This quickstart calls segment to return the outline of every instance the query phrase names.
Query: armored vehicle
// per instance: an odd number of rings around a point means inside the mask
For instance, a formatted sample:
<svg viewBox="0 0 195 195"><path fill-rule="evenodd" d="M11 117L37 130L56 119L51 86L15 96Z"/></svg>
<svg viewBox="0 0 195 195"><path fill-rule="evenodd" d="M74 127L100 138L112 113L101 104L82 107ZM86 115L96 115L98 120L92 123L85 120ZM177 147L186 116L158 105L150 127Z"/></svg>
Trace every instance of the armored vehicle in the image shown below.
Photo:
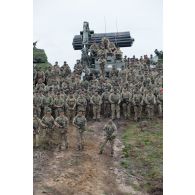
<svg viewBox="0 0 195 195"><path fill-rule="evenodd" d="M103 33L94 33L94 31L89 29L89 23L84 21L83 26L83 31L80 32L80 35L75 35L73 39L73 43L72 43L74 50L81 50L81 62L85 76L88 79L92 78L92 75L99 76L100 72L100 64L99 60L102 55L105 60L105 76L108 77L109 75L110 70L114 67L119 70L120 70L123 65L125 68L125 65L120 47L131 47L134 41L134 39L130 36L130 32L125 32Z"/></svg>

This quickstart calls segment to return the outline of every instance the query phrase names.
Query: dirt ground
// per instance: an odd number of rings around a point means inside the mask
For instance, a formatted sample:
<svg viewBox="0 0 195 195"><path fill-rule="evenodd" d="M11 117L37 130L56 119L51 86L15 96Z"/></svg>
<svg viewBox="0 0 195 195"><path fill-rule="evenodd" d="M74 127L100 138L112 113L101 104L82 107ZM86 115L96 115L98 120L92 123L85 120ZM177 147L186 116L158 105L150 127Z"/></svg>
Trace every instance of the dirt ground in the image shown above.
<svg viewBox="0 0 195 195"><path fill-rule="evenodd" d="M120 165L120 157L121 159L123 145L119 138L116 139L114 148L115 152L114 157L109 156L110 152L109 143L107 146L104 153L102 155L98 155L100 143L103 141L102 127L105 125L106 121L101 122L88 122L89 131L85 132L85 147L84 151L76 151L76 130L71 125L68 136L70 146L68 150L59 152L56 150L52 151L48 151L40 149L34 149L33 159L34 163L33 171L34 195L40 195L44 194L53 195L146 195L146 193L137 191L133 188L133 184L137 184L139 182L137 179L126 174L124 169ZM118 125L120 136L120 132L126 126L126 122L121 121Z"/></svg>

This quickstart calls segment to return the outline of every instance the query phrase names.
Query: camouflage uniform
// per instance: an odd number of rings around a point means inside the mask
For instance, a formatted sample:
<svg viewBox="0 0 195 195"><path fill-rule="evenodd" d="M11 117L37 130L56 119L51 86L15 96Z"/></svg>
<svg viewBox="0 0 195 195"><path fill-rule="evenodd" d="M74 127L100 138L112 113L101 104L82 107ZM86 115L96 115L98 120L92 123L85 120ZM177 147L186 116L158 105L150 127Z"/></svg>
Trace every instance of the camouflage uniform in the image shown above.
<svg viewBox="0 0 195 195"><path fill-rule="evenodd" d="M55 120L55 122L54 122L57 127L58 127L59 139L59 148L60 150L63 144L64 141L65 143L65 149L69 148L68 147L67 134L67 132L69 124L68 118L65 116L60 114L60 116L58 116ZM62 110L61 112L63 112Z"/></svg>
<svg viewBox="0 0 195 195"><path fill-rule="evenodd" d="M114 140L116 136L117 127L116 126L112 120L111 120L104 126L103 131L105 131L105 139L103 143L104 144L101 144L100 148L100 152L98 153L102 154L105 146L108 141L110 142L111 148L111 156L113 156L114 152L113 145L114 147Z"/></svg>
<svg viewBox="0 0 195 195"><path fill-rule="evenodd" d="M84 148L84 144L83 133L86 129L86 121L87 123L85 116L81 115L78 114L73 120L73 124L75 125L77 132L77 146L78 150L83 150Z"/></svg>
<svg viewBox="0 0 195 195"><path fill-rule="evenodd" d="M118 71L114 66L110 72L109 77L117 77L118 75Z"/></svg>
<svg viewBox="0 0 195 195"><path fill-rule="evenodd" d="M33 108L38 118L42 117L41 116L41 109L43 101L42 96L41 98L40 94L35 94L33 97Z"/></svg>
<svg viewBox="0 0 195 195"><path fill-rule="evenodd" d="M109 101L110 91L109 93L107 88L103 94L102 94L103 108L103 113L105 117L109 117L110 115L111 110L111 106Z"/></svg>
<svg viewBox="0 0 195 195"><path fill-rule="evenodd" d="M36 148L37 144L37 140L36 142L37 138L38 137L36 137L39 132L40 122L40 120L37 116L35 112L33 115L33 146L35 146Z"/></svg>
<svg viewBox="0 0 195 195"><path fill-rule="evenodd" d="M43 71L39 70L37 72L36 81L37 83L39 79L42 79L43 82L45 82L45 73Z"/></svg>
<svg viewBox="0 0 195 195"><path fill-rule="evenodd" d="M67 115L67 116L69 120L71 124L74 117L75 117L76 105L76 100L74 96L73 95L69 95L66 100Z"/></svg>
<svg viewBox="0 0 195 195"><path fill-rule="evenodd" d="M131 115L131 108L132 98L132 94L125 89L124 89L121 95L123 112L124 116L125 119L129 119Z"/></svg>
<svg viewBox="0 0 195 195"><path fill-rule="evenodd" d="M45 115L48 108L52 108L53 104L53 99L50 94L49 96L47 91L46 96L43 97L43 110L44 108L43 112L45 112L43 114Z"/></svg>
<svg viewBox="0 0 195 195"><path fill-rule="evenodd" d="M134 93L132 102L134 107L134 115L135 113L134 117L134 120L137 121L139 119L141 119L142 107L142 96L140 92L139 91L135 91L135 95Z"/></svg>
<svg viewBox="0 0 195 195"><path fill-rule="evenodd" d="M47 114L43 116L42 121L43 124L45 128L44 135L44 140L46 144L50 147L52 147L53 139L53 131L54 123L54 119L51 115L47 115ZM51 109L48 109L47 112L51 112Z"/></svg>
<svg viewBox="0 0 195 195"><path fill-rule="evenodd" d="M147 94L146 95L143 100L145 102L146 106L146 110L148 118L149 119L153 119L154 111L154 106L156 103L156 99L154 95L150 92Z"/></svg>
<svg viewBox="0 0 195 195"><path fill-rule="evenodd" d="M95 120L97 120L95 119L100 120L100 113L102 101L100 94L99 96L97 92L95 92L95 93L91 98L91 102L93 106L93 119Z"/></svg>
<svg viewBox="0 0 195 195"><path fill-rule="evenodd" d="M99 57L98 64L99 62L100 72L100 76L105 77L105 69L106 59L102 57L100 59Z"/></svg>
<svg viewBox="0 0 195 195"><path fill-rule="evenodd" d="M120 72L119 71L119 75L122 79L122 82L125 83L127 79L127 70L123 68L125 67L123 65L122 68Z"/></svg>
<svg viewBox="0 0 195 195"><path fill-rule="evenodd" d="M157 101L158 111L159 117L162 117L163 113L163 94L161 93L160 92L157 96Z"/></svg>
<svg viewBox="0 0 195 195"><path fill-rule="evenodd" d="M111 105L112 119L116 119L114 118L120 119L120 108L121 96L119 92L118 93L116 89L115 88L114 93L111 93L109 97L109 102L110 100Z"/></svg>
<svg viewBox="0 0 195 195"><path fill-rule="evenodd" d="M84 95L82 94L83 95L79 95L77 99L77 111L80 110L84 110L82 111L86 112L87 101Z"/></svg>
<svg viewBox="0 0 195 195"><path fill-rule="evenodd" d="M45 85L42 81L42 79L39 79L37 84L36 85L35 90L39 92L43 92L45 89Z"/></svg>
<svg viewBox="0 0 195 195"><path fill-rule="evenodd" d="M61 109L64 110L65 100L61 98L59 92L57 96L57 97L54 98L54 105L55 113L55 117L58 117L59 115L59 113Z"/></svg>

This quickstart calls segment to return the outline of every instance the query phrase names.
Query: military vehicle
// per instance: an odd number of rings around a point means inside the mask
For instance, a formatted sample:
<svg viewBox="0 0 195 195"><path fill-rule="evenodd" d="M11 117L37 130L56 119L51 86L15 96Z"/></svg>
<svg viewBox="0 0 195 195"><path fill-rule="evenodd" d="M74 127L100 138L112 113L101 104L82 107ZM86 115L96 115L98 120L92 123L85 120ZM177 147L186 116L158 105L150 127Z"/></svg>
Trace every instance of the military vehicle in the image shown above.
<svg viewBox="0 0 195 195"><path fill-rule="evenodd" d="M123 65L125 68L125 63L123 59L122 53L120 53L120 47L131 47L134 41L134 39L130 36L130 32L125 32L103 33L94 33L94 31L89 29L89 23L84 21L83 26L83 31L80 32L80 35L75 35L73 39L73 43L72 43L74 50L81 50L81 60L80 60L84 70L85 78L90 80L92 77L92 75L99 76L100 71L99 63L98 61L99 57L98 55L93 53L91 49L92 45L97 45L99 48L102 43L103 39L107 39L110 43L114 44L114 47L119 51L117 54L117 50L114 55L113 52L108 51L105 57L106 62L105 67L105 76L108 77L111 70L114 67L119 70L120 70Z"/></svg>

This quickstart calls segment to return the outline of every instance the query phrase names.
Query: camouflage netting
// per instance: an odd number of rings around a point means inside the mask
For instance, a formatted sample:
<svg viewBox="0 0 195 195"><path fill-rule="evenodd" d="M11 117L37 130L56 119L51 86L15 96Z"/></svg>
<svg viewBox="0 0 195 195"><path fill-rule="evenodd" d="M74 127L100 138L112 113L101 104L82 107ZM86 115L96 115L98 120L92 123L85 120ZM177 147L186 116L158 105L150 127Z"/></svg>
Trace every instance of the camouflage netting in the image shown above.
<svg viewBox="0 0 195 195"><path fill-rule="evenodd" d="M33 63L44 63L48 62L47 59L47 57L44 50L42 49L33 48Z"/></svg>
<svg viewBox="0 0 195 195"><path fill-rule="evenodd" d="M50 66L52 65L48 62L46 53L45 52L43 49L37 49L35 46L33 49L33 63L37 64L36 65L36 66L42 68L40 69L44 71Z"/></svg>

